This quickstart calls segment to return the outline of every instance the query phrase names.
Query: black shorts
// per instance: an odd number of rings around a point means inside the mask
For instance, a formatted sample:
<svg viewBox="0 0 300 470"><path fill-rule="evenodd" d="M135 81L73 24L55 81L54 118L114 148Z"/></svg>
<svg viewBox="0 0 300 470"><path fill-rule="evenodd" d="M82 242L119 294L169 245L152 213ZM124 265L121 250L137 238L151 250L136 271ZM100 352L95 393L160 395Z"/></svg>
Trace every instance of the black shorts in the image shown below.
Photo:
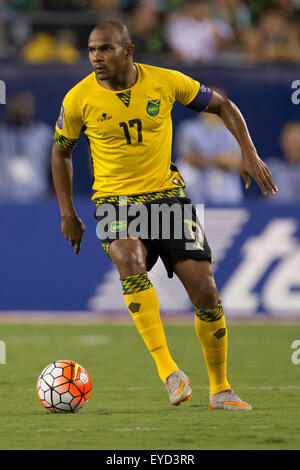
<svg viewBox="0 0 300 470"><path fill-rule="evenodd" d="M146 203L122 206L110 201L108 207L101 203L96 207L95 217L98 221L97 234L101 241L103 249L108 253L110 244L117 239L130 237L139 239L143 242L147 249L146 270L150 271L160 256L167 271L169 279L173 277L173 264L179 257L212 262L211 250L191 200L185 197L169 197L150 201ZM113 206L113 211L107 215Z"/></svg>

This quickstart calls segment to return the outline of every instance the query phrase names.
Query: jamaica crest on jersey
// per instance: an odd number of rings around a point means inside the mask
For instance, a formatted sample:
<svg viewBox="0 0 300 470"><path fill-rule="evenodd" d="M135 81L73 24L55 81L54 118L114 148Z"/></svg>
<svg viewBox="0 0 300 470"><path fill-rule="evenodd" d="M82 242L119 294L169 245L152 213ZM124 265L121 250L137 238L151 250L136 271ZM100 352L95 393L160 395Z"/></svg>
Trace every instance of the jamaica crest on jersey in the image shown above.
<svg viewBox="0 0 300 470"><path fill-rule="evenodd" d="M158 115L160 109L160 105L161 101L160 99L151 99L153 100L148 100L147 108L147 112L150 116L154 116Z"/></svg>

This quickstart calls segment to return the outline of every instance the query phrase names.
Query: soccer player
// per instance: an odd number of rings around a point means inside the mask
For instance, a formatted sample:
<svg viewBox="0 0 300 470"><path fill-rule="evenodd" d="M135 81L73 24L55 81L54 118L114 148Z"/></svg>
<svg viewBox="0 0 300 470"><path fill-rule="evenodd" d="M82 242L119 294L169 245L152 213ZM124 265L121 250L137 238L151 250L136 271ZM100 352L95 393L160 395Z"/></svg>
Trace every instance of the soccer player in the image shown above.
<svg viewBox="0 0 300 470"><path fill-rule="evenodd" d="M176 100L196 112L204 111L218 115L237 140L241 148L242 158L240 171L247 189L250 185L250 176L254 179L264 194L276 194L277 190L268 168L258 156L244 120L238 108L228 99L180 72L134 62L130 35L125 25L112 21L97 25L91 32L88 43L88 52L93 71L68 92L63 101L55 132L52 156L52 173L61 213L63 234L74 248L75 254L79 254L81 242L85 227L74 207L72 193L72 152L82 129L88 140L93 161L94 179L92 199L97 207L96 216L100 222L104 218L97 210L105 204L110 203L116 211L115 221L110 226L110 230L102 240L102 245L119 271L125 302L138 330L155 362L159 376L169 392L170 403L177 406L193 396L189 379L170 354L159 312L159 301L147 273L160 255L170 278L175 272L183 284L195 309L195 329L201 345L207 368L210 388L209 404L212 409L251 410L251 405L239 398L228 381L226 371L227 349L227 331L223 309L213 275L211 251L193 209L189 218L180 221L189 228L180 239L174 237L167 240L162 236L158 239L120 236L128 227L119 216L125 200L129 220L129 211L136 205L142 205L150 210L154 203L164 203L170 207L174 202L181 207L189 202L184 193L184 183L171 159L172 128L171 109ZM192 248L186 243L191 241L186 232L201 233Z"/></svg>

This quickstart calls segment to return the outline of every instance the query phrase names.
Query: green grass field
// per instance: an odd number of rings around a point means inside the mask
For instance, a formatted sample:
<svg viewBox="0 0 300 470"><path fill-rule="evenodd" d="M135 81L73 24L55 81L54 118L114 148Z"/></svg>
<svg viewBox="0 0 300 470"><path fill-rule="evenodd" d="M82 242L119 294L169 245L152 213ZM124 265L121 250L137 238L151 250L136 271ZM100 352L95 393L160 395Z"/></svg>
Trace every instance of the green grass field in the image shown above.
<svg viewBox="0 0 300 470"><path fill-rule="evenodd" d="M230 348L228 362L229 379L233 388L255 408L252 412L223 411L208 408L208 381L201 350L192 325L166 325L166 332L170 349L179 366L189 375L193 388L193 399L176 408L169 405L168 394L158 377L154 363L133 325L64 325L2 324L0 338L5 341L7 350L7 364L0 366L0 404L1 410L0 449L68 449L85 450L100 449L129 450L273 449L300 449L300 365L294 365L291 360L293 340L300 339L300 325L261 324L229 324ZM79 362L89 371L94 386L90 400L82 410L75 414L49 414L39 402L35 390L36 377L47 364L58 359L70 359Z"/></svg>

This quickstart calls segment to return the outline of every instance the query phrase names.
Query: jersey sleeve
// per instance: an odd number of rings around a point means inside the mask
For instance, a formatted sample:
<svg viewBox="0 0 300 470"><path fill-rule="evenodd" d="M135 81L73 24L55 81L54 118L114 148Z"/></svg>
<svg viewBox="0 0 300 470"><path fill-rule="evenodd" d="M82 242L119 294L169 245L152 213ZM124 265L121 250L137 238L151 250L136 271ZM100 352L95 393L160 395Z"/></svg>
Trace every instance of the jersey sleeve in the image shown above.
<svg viewBox="0 0 300 470"><path fill-rule="evenodd" d="M72 150L75 146L80 135L81 130L83 125L81 114L81 110L80 105L77 98L75 94L71 90L65 97L61 106L60 113L56 123L55 128L54 141L60 146L67 149Z"/></svg>
<svg viewBox="0 0 300 470"><path fill-rule="evenodd" d="M171 83L173 88L174 96L175 100L181 103L186 106L195 98L198 92L200 87L200 83L192 78L178 71L171 71Z"/></svg>

